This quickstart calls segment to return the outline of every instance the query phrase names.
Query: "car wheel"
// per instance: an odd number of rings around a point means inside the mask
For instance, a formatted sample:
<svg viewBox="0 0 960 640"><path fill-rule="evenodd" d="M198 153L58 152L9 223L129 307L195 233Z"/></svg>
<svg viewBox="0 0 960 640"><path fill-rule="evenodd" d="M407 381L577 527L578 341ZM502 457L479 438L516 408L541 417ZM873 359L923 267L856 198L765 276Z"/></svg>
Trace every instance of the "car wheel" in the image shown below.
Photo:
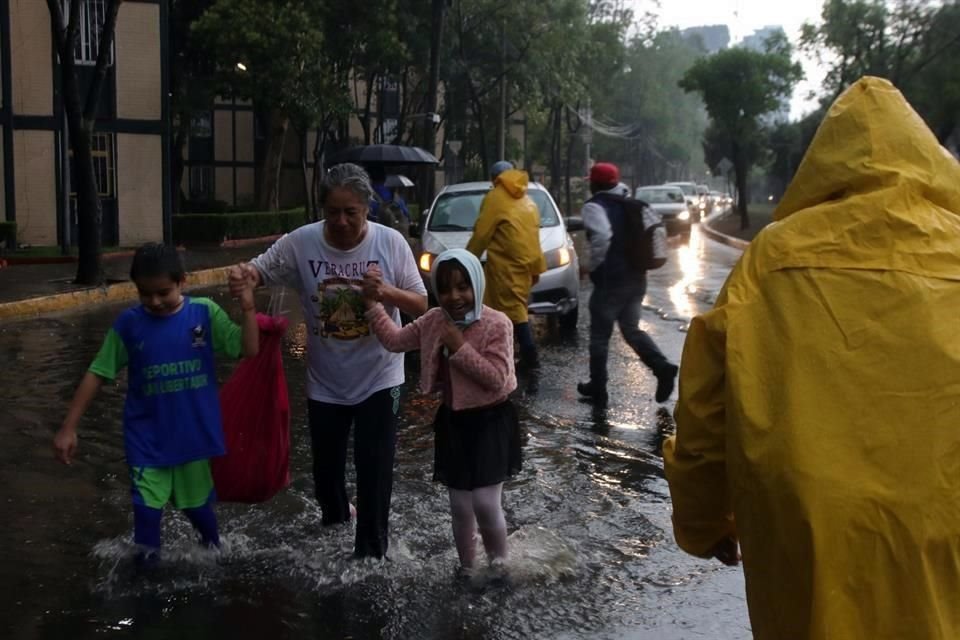
<svg viewBox="0 0 960 640"><path fill-rule="evenodd" d="M578 325L579 313L579 305L568 312L559 316L558 320L559 328L563 331L568 332L575 331Z"/></svg>

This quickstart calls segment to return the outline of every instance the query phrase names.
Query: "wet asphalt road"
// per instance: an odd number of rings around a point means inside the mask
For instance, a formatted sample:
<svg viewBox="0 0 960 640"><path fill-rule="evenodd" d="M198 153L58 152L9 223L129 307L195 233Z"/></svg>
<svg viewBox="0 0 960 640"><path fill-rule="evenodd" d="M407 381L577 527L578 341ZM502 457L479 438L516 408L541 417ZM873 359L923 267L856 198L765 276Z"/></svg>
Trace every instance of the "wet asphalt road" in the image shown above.
<svg viewBox="0 0 960 640"><path fill-rule="evenodd" d="M537 377L522 376L518 401L527 434L524 471L506 487L504 501L511 534L511 564L506 582L481 579L463 585L452 578L456 564L445 494L430 479L433 400L415 391L416 371L411 369L399 438L391 530L393 561L384 565L350 562L351 530L322 530L311 494L309 444L303 421L303 331L292 330L283 348L294 415L291 487L265 506L219 505L224 557L212 562L194 549L188 527L172 513L165 520L164 537L170 565L146 581L130 575L129 498L119 427L124 385L108 386L88 413L81 432L81 459L69 470L52 461L49 442L78 380L120 307L104 307L55 317L0 324L0 495L6 518L0 533L0 638L176 637L181 638L656 638L750 638L741 571L686 556L672 543L669 496L660 459L661 440L673 429L672 406L653 403L654 379L615 332L610 356L611 402L603 412L577 400L576 381L587 376L588 285L584 285L579 333L564 338L546 322L536 321L543 368ZM689 244L674 246L667 266L650 274L642 324L670 359L679 361L688 321L711 306L739 252L703 239L695 228ZM231 304L222 291L206 291L228 309Z"/></svg>

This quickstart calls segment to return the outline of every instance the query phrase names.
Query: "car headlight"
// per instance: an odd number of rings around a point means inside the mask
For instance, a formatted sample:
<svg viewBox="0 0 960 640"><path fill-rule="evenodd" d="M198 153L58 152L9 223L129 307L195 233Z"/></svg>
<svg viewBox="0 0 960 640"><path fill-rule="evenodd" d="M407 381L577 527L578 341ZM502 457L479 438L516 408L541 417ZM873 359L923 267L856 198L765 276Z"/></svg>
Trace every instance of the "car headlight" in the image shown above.
<svg viewBox="0 0 960 640"><path fill-rule="evenodd" d="M425 252L420 255L419 261L419 266L422 271L426 272L430 272L433 262L436 257L433 253Z"/></svg>
<svg viewBox="0 0 960 640"><path fill-rule="evenodd" d="M685 221L689 220L690 216L690 215L689 211L685 210L679 213L677 217L680 221Z"/></svg>
<svg viewBox="0 0 960 640"><path fill-rule="evenodd" d="M544 253L548 269L552 269L564 266L571 262L571 253L568 247L561 247L561 248Z"/></svg>

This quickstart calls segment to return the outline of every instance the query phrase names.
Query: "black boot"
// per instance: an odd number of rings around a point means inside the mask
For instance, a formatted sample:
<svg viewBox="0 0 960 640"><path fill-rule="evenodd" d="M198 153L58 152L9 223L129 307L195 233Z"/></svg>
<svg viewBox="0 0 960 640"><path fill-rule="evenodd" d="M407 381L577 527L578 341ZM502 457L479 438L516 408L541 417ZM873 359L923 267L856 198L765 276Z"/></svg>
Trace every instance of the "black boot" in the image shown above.
<svg viewBox="0 0 960 640"><path fill-rule="evenodd" d="M528 348L526 349L521 349L520 360L519 366L522 371L532 371L540 368L540 363L537 348Z"/></svg>
<svg viewBox="0 0 960 640"><path fill-rule="evenodd" d="M662 403L669 399L675 387L675 381L678 371L678 367L672 364L668 364L655 374L657 379L657 388L655 394L655 399L657 403Z"/></svg>
<svg viewBox="0 0 960 640"><path fill-rule="evenodd" d="M591 381L578 383L577 388L578 392L588 400L598 404L606 404L608 400L608 394L605 385L598 384Z"/></svg>

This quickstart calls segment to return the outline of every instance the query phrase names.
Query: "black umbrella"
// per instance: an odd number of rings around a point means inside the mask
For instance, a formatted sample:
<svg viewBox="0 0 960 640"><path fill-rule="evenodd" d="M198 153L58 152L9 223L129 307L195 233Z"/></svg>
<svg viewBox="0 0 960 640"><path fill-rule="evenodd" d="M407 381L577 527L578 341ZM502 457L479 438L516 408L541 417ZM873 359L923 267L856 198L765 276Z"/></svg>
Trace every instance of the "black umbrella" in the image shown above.
<svg viewBox="0 0 960 640"><path fill-rule="evenodd" d="M433 155L422 148L409 146L378 144L352 147L333 154L327 158L325 163L328 167L339 163L350 162L365 165L375 164L394 165L437 164L439 160Z"/></svg>

